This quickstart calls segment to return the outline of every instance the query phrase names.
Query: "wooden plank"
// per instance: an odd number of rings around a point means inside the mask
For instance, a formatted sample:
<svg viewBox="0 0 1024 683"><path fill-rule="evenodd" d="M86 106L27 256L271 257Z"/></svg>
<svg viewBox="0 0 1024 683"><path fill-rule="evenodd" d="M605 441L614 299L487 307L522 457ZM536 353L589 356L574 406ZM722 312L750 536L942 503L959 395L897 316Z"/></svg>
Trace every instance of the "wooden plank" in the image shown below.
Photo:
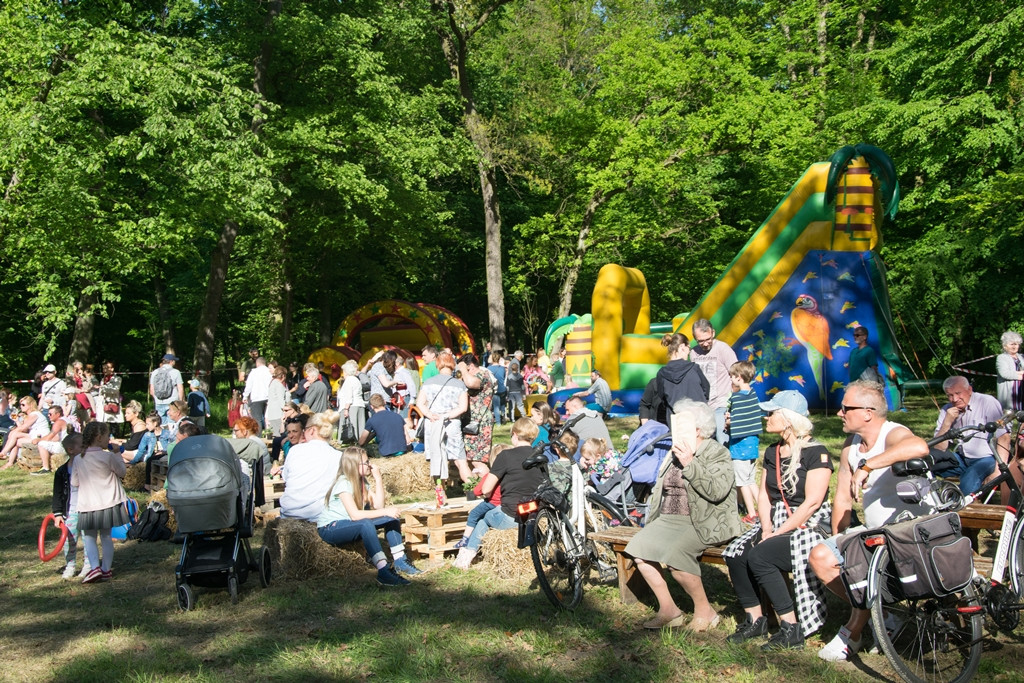
<svg viewBox="0 0 1024 683"><path fill-rule="evenodd" d="M958 512L963 527L970 529L985 529L996 530L1001 529L1006 508L1004 505L990 505L975 503L966 507Z"/></svg>

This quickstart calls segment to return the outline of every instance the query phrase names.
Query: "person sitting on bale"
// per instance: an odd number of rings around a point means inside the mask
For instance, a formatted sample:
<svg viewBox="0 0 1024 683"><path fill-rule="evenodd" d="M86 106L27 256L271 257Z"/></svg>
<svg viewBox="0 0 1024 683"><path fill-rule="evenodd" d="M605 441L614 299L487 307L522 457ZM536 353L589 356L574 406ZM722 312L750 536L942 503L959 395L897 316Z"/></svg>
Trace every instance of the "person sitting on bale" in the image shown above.
<svg viewBox="0 0 1024 683"><path fill-rule="evenodd" d="M383 586L407 585L411 583L397 574L415 575L422 573L406 558L398 507L384 505L385 500L380 468L370 461L365 448L349 447L343 451L337 473L325 498L323 508L317 519L318 535L329 545L342 546L361 538L370 562L377 570L377 582ZM393 560L393 566L389 567L378 537L378 529L383 527Z"/></svg>
<svg viewBox="0 0 1024 683"><path fill-rule="evenodd" d="M338 413L333 411L316 414L309 418L303 433L305 441L292 447L281 471L285 481L285 489L280 501L282 516L310 521L316 521L323 510L325 497L330 491L340 464L341 454L331 446L328 440L338 419Z"/></svg>
<svg viewBox="0 0 1024 683"><path fill-rule="evenodd" d="M499 453L491 465L490 472L484 477L481 487L481 495L486 501L497 486L501 485L501 506L491 510L478 522L465 547L461 548L455 563L456 568L467 570L478 552L484 536L489 529L511 529L516 527L516 510L518 502L534 495L538 487L544 480L544 475L539 468L523 469L523 463L534 453L530 445L537 434L537 426L528 418L520 418L512 425L511 436L512 448Z"/></svg>

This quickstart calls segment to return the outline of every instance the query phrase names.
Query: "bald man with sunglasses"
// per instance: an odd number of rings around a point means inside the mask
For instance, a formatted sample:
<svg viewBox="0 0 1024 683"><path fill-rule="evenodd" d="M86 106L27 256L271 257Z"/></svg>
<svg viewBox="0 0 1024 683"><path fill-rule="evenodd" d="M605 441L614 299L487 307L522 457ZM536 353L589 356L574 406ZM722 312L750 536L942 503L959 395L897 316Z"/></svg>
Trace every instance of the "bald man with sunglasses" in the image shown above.
<svg viewBox="0 0 1024 683"><path fill-rule="evenodd" d="M882 385L858 379L848 385L838 413L843 422L843 431L849 435L841 452L832 515L832 537L812 549L808 563L816 575L833 593L848 600L847 593L841 578L844 538L852 538L849 534L865 529L874 529L894 521L905 509L917 516L922 513L919 505L902 501L896 493L897 479L890 469L894 463L927 456L929 450L926 442L905 427L887 419L887 406ZM867 610L853 608L849 620L836 636L817 654L826 661L844 661L861 648L862 632L870 614ZM864 526L851 528L853 502L863 498Z"/></svg>

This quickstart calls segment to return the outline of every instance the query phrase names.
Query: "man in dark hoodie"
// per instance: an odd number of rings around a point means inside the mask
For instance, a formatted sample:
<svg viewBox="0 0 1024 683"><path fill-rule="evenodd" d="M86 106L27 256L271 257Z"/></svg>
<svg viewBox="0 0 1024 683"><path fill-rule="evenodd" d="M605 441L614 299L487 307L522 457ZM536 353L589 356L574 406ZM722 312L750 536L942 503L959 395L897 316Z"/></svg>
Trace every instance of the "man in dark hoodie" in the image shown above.
<svg viewBox="0 0 1024 683"><path fill-rule="evenodd" d="M647 385L640 403L640 412L641 424L649 419L655 419L670 427L671 408L680 398L689 398L698 402L707 403L710 391L710 384L698 365L689 360L690 349L688 336L681 333L667 334L662 340L662 345L667 347L669 361Z"/></svg>

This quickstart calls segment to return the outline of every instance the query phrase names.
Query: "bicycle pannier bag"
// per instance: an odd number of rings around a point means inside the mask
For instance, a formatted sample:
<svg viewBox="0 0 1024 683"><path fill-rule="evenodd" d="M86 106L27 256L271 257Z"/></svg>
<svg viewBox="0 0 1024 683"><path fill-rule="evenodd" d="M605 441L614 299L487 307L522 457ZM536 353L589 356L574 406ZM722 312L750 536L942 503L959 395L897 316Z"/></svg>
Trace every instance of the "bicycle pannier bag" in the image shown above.
<svg viewBox="0 0 1024 683"><path fill-rule="evenodd" d="M947 512L918 518L884 527L890 557L905 597L910 599L929 596L944 596L963 588L973 576L973 559L971 541L961 535L961 522L956 512Z"/></svg>
<svg viewBox="0 0 1024 683"><path fill-rule="evenodd" d="M867 609L866 603L868 578L868 570L871 559L872 550L866 546L865 539L870 536L879 534L875 532L862 531L850 533L837 539L837 545L844 558L841 573L841 578L846 589L852 605L859 609Z"/></svg>

